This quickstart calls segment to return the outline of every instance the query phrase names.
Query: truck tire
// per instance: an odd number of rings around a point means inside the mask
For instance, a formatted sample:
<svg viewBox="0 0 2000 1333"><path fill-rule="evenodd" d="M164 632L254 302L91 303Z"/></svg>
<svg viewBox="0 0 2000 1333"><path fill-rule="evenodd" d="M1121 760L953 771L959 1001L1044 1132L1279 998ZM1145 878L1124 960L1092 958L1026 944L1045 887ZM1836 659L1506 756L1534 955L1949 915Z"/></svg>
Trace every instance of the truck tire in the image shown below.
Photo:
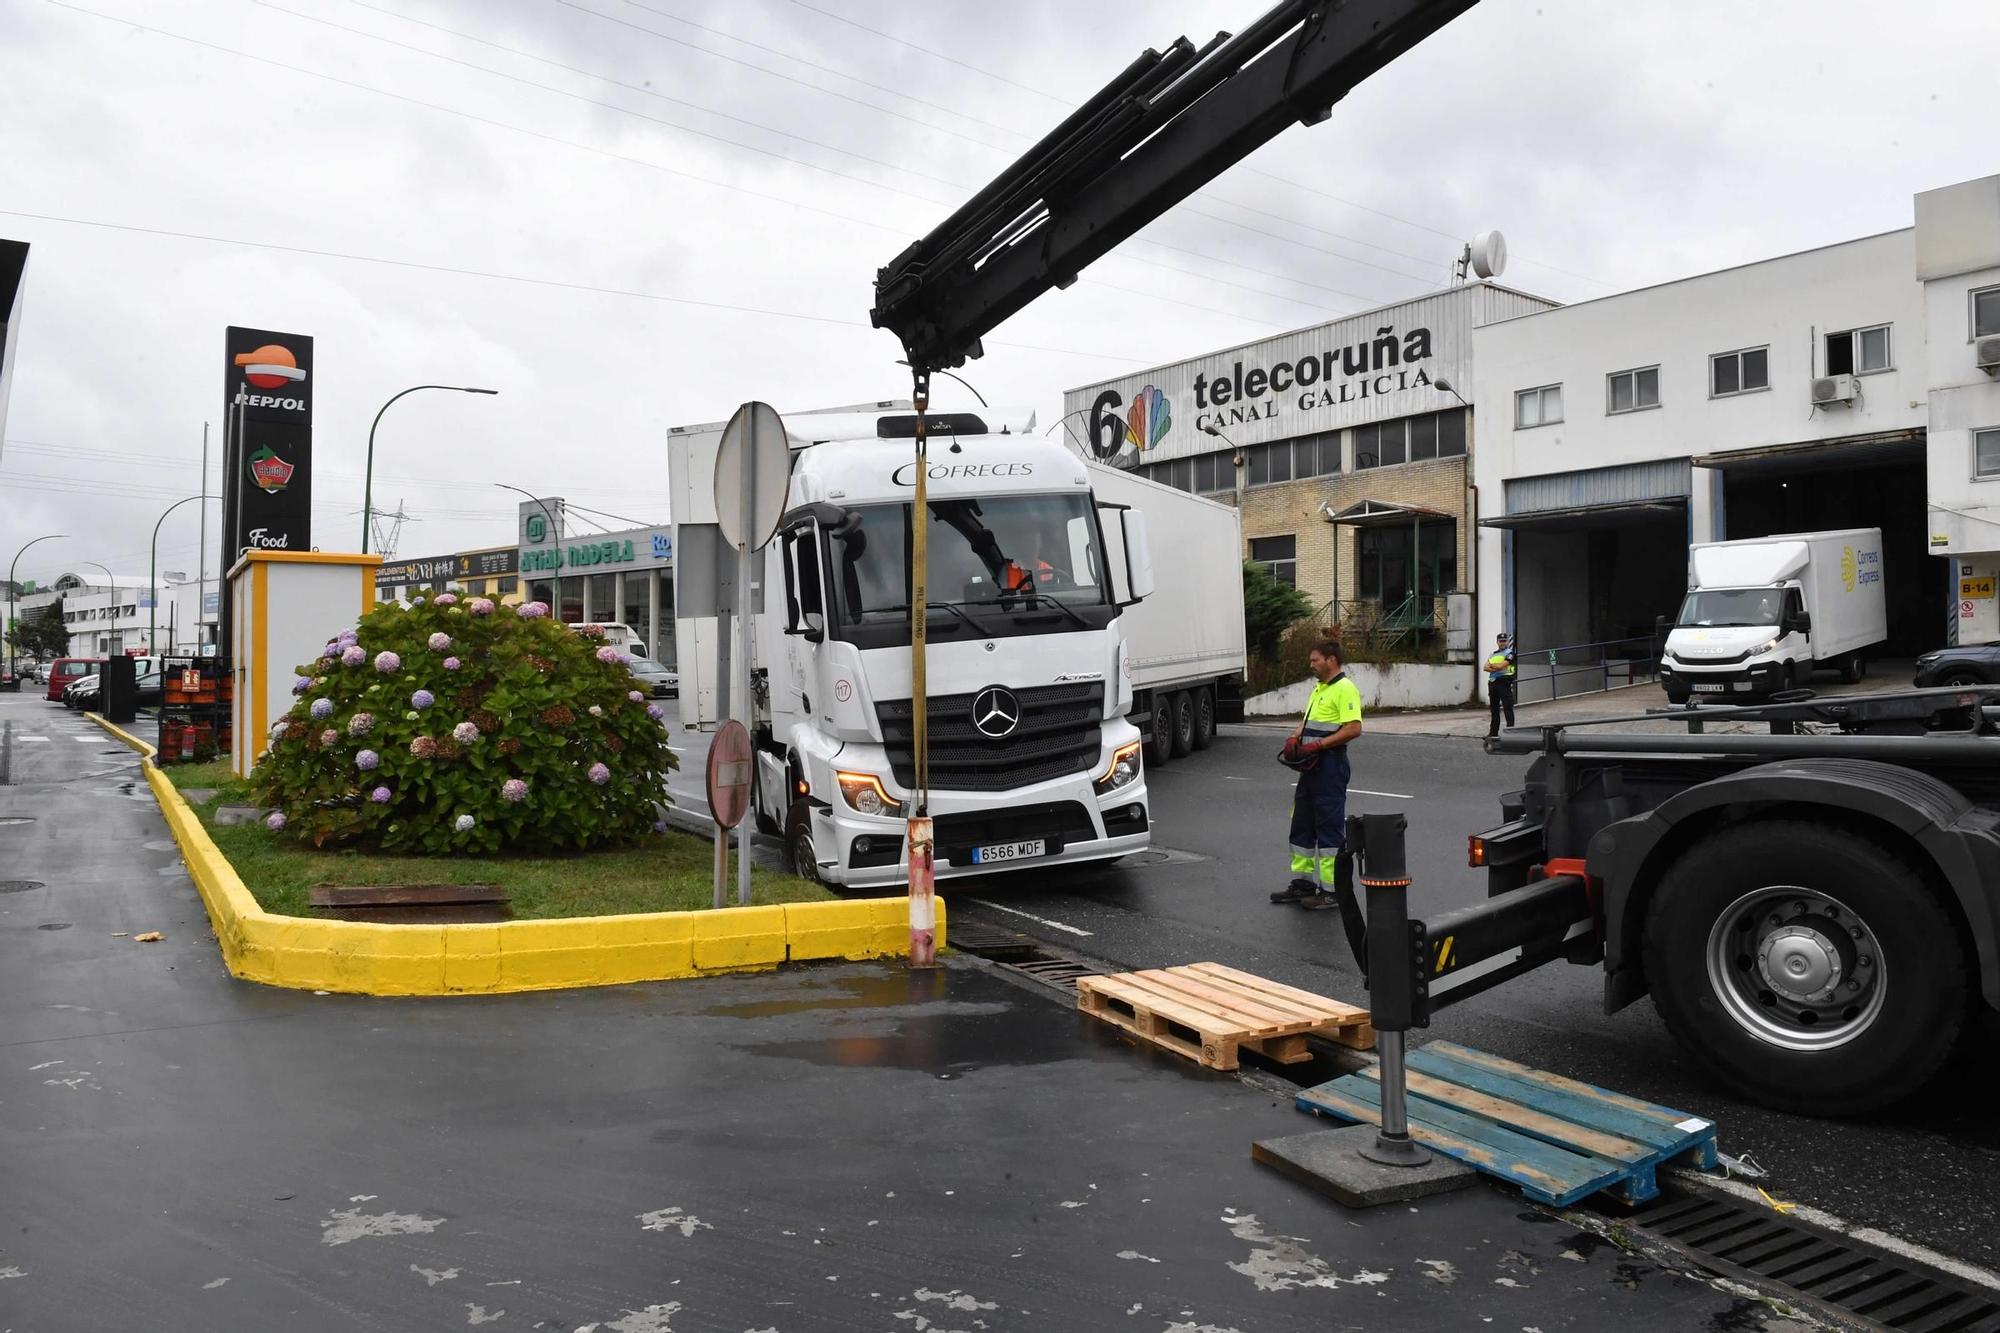
<svg viewBox="0 0 2000 1333"><path fill-rule="evenodd" d="M1163 766L1174 756L1173 736L1174 722L1171 696L1157 692L1153 697L1150 728L1145 758L1149 766Z"/></svg>
<svg viewBox="0 0 2000 1333"><path fill-rule="evenodd" d="M1839 663L1840 679L1846 684L1859 684L1864 677L1864 663L1859 651L1845 655Z"/></svg>
<svg viewBox="0 0 2000 1333"><path fill-rule="evenodd" d="M1873 1110L1917 1091L1942 1064L1956 1041L1970 1004L1964 944L1952 919L1919 873L1895 852L1860 834L1827 823L1775 820L1743 823L1701 840L1669 867L1646 912L1643 949L1649 987L1662 1019L1684 1046L1735 1091L1762 1105L1807 1115L1850 1116Z"/></svg>
<svg viewBox="0 0 2000 1333"><path fill-rule="evenodd" d="M1692 687L1682 684L1668 683L1665 687L1666 696L1670 705L1678 706L1685 705L1692 696Z"/></svg>
<svg viewBox="0 0 2000 1333"><path fill-rule="evenodd" d="M812 831L810 802L802 796L792 800L785 823L785 839L787 854L795 875L812 883L822 883L817 866Z"/></svg>
<svg viewBox="0 0 2000 1333"><path fill-rule="evenodd" d="M1195 706L1191 692L1182 691L1174 694L1169 701L1173 719L1173 755L1177 758L1184 757L1193 751L1196 729Z"/></svg>
<svg viewBox="0 0 2000 1333"><path fill-rule="evenodd" d="M1213 687L1203 686L1193 691L1191 696L1194 701L1195 724L1192 746L1193 750L1204 750L1212 744L1216 735L1216 710Z"/></svg>

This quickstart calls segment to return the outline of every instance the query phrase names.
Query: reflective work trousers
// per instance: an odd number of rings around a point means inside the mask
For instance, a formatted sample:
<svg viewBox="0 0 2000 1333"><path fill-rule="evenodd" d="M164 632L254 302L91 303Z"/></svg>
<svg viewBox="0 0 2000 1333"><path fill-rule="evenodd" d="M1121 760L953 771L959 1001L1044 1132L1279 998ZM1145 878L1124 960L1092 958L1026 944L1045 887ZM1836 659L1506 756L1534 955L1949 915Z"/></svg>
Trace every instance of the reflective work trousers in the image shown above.
<svg viewBox="0 0 2000 1333"><path fill-rule="evenodd" d="M1344 846L1345 804L1351 768L1345 747L1324 755L1316 767L1299 775L1291 816L1290 841L1291 872L1296 877L1314 880L1329 892L1334 884L1337 856Z"/></svg>

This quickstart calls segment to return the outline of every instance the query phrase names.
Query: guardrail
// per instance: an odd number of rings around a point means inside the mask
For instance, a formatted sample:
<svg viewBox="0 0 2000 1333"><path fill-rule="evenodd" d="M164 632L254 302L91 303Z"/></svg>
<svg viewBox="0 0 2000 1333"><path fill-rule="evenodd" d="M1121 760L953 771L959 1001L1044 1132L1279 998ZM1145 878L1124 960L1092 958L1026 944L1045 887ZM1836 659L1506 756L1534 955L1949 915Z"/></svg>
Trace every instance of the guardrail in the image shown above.
<svg viewBox="0 0 2000 1333"><path fill-rule="evenodd" d="M1657 679L1661 640L1652 634L1616 639L1516 651L1516 702L1543 701L1610 689Z"/></svg>
<svg viewBox="0 0 2000 1333"><path fill-rule="evenodd" d="M1420 647L1432 647L1441 653L1446 622L1446 598L1413 594L1396 603L1370 599L1333 600L1324 605L1317 614L1318 623L1337 626L1341 642L1359 661L1396 652L1413 653Z"/></svg>

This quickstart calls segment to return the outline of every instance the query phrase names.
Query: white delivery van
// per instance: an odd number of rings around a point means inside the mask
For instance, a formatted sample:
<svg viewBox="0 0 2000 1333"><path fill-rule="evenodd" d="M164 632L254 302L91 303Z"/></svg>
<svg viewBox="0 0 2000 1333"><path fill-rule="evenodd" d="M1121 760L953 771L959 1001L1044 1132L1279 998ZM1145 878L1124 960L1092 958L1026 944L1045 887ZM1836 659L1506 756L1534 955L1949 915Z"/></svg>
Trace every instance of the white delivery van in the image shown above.
<svg viewBox="0 0 2000 1333"><path fill-rule="evenodd" d="M1865 652L1887 639L1881 530L1872 528L1793 534L1701 544L1690 547L1690 586L1665 646L1660 675L1670 700L1680 704L1695 696L1760 697L1803 684L1814 670L1835 669L1849 683L1860 681Z"/></svg>

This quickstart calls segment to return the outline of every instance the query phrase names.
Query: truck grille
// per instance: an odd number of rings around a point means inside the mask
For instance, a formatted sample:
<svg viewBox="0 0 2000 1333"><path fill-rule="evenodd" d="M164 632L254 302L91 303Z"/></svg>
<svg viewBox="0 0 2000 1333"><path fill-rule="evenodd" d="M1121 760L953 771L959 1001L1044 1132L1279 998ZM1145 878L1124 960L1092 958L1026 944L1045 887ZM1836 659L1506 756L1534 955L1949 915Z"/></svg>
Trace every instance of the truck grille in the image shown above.
<svg viewBox="0 0 2000 1333"><path fill-rule="evenodd" d="M998 740L984 736L973 726L972 707L976 693L929 697L928 714L931 786L939 790L992 791L1027 785L1090 770L1099 757L1103 690L1102 683L1077 683L1013 690L1021 714L1013 732ZM878 703L877 712L889 761L898 784L908 789L915 783L912 706L910 699Z"/></svg>
<svg viewBox="0 0 2000 1333"><path fill-rule="evenodd" d="M1008 810L938 816L934 821L935 846L940 857L955 866L969 865L973 847L1041 838L1049 842L1048 854L1053 855L1073 845L1097 839L1095 828L1084 805L1072 801L1013 807Z"/></svg>

